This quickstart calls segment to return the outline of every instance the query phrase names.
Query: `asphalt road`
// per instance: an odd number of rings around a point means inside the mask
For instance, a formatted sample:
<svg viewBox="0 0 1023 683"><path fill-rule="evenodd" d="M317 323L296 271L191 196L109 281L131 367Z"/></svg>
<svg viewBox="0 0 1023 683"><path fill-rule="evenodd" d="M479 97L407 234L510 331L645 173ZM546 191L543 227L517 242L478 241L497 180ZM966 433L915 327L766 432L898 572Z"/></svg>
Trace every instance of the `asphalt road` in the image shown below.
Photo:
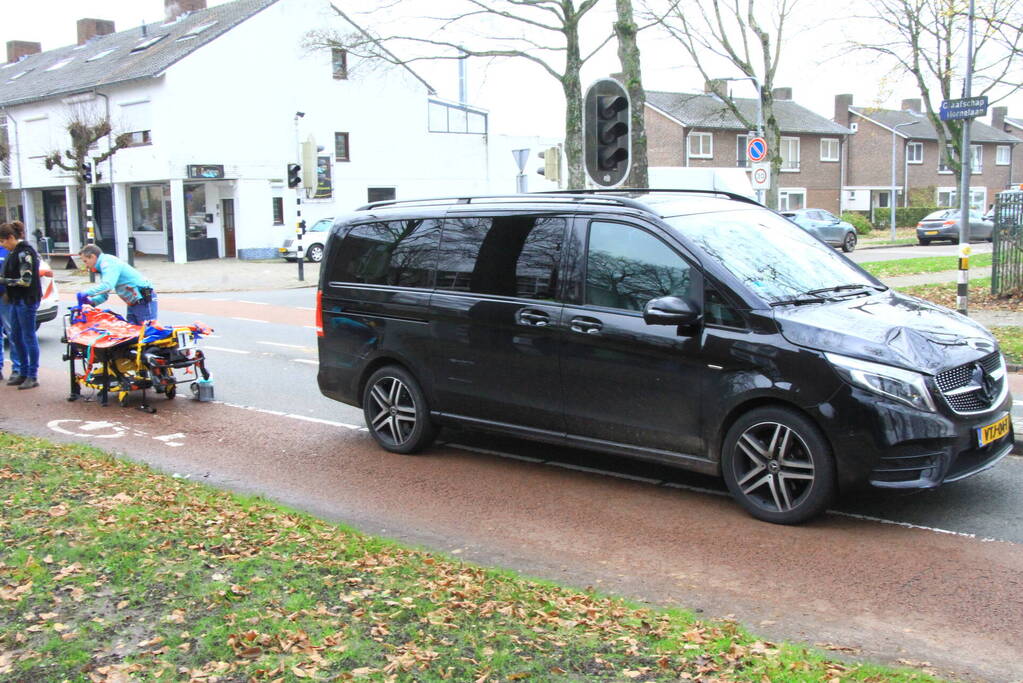
<svg viewBox="0 0 1023 683"><path fill-rule="evenodd" d="M215 328L215 336L204 341L219 400L212 404L153 397L156 414L90 402L66 403L67 383L58 322L41 328L43 367L40 389L17 394L18 414L0 417L0 428L99 445L172 472L241 491L256 492L371 532L455 553L483 564L507 567L576 586L592 585L655 603L701 609L711 616L733 615L764 636L831 644L874 659L928 661L945 671L990 680L1023 680L1023 662L1017 655L1023 623L1023 459L1012 457L991 471L931 493L897 496L875 494L846 501L815 523L793 528L755 522L728 499L717 480L589 453L467 433L451 433L423 458L399 457L378 450L363 429L362 412L320 397L315 384L316 358L312 289L208 295L161 295L161 320L166 323L202 321Z"/></svg>

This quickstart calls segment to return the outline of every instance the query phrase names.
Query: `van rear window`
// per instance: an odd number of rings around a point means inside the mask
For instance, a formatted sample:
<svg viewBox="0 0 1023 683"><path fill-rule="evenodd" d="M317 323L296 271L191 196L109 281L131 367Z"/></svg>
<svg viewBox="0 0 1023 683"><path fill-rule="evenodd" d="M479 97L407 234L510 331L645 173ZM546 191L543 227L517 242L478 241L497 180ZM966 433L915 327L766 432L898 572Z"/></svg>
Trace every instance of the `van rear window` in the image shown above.
<svg viewBox="0 0 1023 683"><path fill-rule="evenodd" d="M432 277L440 235L440 222L433 219L412 219L359 225L351 229L338 246L335 254L331 261L327 281L426 288L432 287Z"/></svg>

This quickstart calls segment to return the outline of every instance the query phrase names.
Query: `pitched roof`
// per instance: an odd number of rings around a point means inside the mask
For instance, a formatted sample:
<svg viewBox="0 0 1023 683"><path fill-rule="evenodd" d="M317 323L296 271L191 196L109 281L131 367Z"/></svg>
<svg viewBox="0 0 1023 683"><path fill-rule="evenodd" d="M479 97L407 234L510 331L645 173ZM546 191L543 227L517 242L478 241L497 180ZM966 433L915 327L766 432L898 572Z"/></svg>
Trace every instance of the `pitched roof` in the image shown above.
<svg viewBox="0 0 1023 683"><path fill-rule="evenodd" d="M279 0L236 0L228 3L189 13L172 22L159 22L98 37L81 46L69 46L27 56L16 63L0 66L0 105L9 106L62 95L68 95L104 86L157 76L175 63ZM143 48L145 41L154 41L148 46Z"/></svg>
<svg viewBox="0 0 1023 683"><path fill-rule="evenodd" d="M1004 122L1011 125L1016 128L1023 130L1023 119L1005 117Z"/></svg>
<svg viewBox="0 0 1023 683"><path fill-rule="evenodd" d="M702 93L698 94L646 91L647 104L667 114L687 127L732 130L748 130L747 126L739 121L718 95ZM802 133L840 135L851 134L850 130L809 110L793 101L775 99L774 111L782 133ZM749 121L755 122L757 101L751 98L733 98L738 108Z"/></svg>
<svg viewBox="0 0 1023 683"><path fill-rule="evenodd" d="M906 124L895 131L898 136L906 138L937 141L938 137L934 127L926 115L909 111L892 110L850 107L849 111L874 122L890 130L894 129L894 125ZM970 131L971 141L977 143L987 142L1018 143L1020 139L973 119Z"/></svg>

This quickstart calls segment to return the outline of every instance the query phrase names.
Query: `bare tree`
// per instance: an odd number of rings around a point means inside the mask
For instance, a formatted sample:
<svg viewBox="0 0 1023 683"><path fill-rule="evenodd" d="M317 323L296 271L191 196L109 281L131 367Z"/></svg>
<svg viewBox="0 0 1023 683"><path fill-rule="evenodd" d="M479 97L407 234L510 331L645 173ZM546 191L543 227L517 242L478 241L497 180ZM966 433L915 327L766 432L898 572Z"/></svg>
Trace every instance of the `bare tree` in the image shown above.
<svg viewBox="0 0 1023 683"><path fill-rule="evenodd" d="M618 42L618 54L622 69L623 82L629 95L631 107L631 167L626 180L626 186L637 188L649 188L647 141L645 129L645 93L642 82L640 53L637 40L637 36L640 29L634 22L632 4L631 0L616 0L617 10L617 20L614 26Z"/></svg>
<svg viewBox="0 0 1023 683"><path fill-rule="evenodd" d="M723 74L711 72L717 65L737 70L742 78L750 78L758 85L764 132L768 145L771 168L771 187L767 195L768 206L778 207L778 175L782 164L780 127L774 111L773 85L781 56L785 25L790 19L798 0L775 0L769 11L769 24L765 24L755 11L755 0L693 0L684 3L679 0L673 0L666 11L658 14L657 7L648 6L649 13L684 49L706 82L716 82ZM758 127L749 112L739 107L735 98L722 86L716 89L727 109L750 131Z"/></svg>
<svg viewBox="0 0 1023 683"><path fill-rule="evenodd" d="M523 59L533 63L560 83L565 99L565 147L569 188L582 188L584 181L582 147L582 91L580 73L582 65L614 37L611 33L603 37L584 56L582 47L580 24L601 0L457 0L451 4L457 9L442 16L430 16L436 5L425 0L403 0L402 11L414 11L416 2L422 9L418 19L422 29L413 34L371 32L361 27L334 5L334 10L359 30L346 34L328 31L312 32L307 42L312 47L343 48L356 57L405 65L424 60L457 59L468 57ZM396 55L407 51L415 56Z"/></svg>
<svg viewBox="0 0 1023 683"><path fill-rule="evenodd" d="M81 235L83 223L87 181L87 169L95 174L92 180L98 180L100 176L99 166L121 149L128 146L132 139L130 133L123 133L112 137L112 127L109 119L102 115L96 114L85 108L73 108L69 113L66 128L71 140L71 146L63 152L56 150L47 155L43 161L48 171L56 167L72 174L76 181L76 193L79 210L79 230ZM90 156L90 150L104 138L109 138L107 149Z"/></svg>
<svg viewBox="0 0 1023 683"><path fill-rule="evenodd" d="M926 115L935 129L948 166L958 174L965 154L962 148L962 121L941 121L939 112L941 100L953 99L962 95L957 89L963 83L967 48L968 4L967 0L866 0L872 11L858 19L872 27L869 35L877 36L874 41L850 42L849 50L869 52L889 61L896 70L911 77L918 88ZM1023 4L1018 0L979 0L976 9L973 85L970 96L988 96L993 103L1023 89L1020 67L1023 56L1023 34L1019 31L1023 21Z"/></svg>

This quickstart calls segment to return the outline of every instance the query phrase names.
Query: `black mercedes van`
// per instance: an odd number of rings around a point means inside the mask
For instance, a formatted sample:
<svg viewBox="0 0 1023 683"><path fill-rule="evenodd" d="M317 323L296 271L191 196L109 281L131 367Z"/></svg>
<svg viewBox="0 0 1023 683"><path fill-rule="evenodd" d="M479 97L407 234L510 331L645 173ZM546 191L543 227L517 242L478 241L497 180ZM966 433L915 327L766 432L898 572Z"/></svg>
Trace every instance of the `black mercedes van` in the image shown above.
<svg viewBox="0 0 1023 683"><path fill-rule="evenodd" d="M320 390L328 397L363 408L369 431L383 449L410 454L427 447L443 424L457 425L665 463L723 477L734 497L755 517L776 523L797 523L821 513L838 494L861 485L895 489L930 488L986 470L1011 451L1013 436L1005 363L994 339L982 326L950 310L893 291L838 253L778 214L744 197L716 192L653 192L645 194L582 192L374 203L336 220L328 239L317 299Z"/></svg>

